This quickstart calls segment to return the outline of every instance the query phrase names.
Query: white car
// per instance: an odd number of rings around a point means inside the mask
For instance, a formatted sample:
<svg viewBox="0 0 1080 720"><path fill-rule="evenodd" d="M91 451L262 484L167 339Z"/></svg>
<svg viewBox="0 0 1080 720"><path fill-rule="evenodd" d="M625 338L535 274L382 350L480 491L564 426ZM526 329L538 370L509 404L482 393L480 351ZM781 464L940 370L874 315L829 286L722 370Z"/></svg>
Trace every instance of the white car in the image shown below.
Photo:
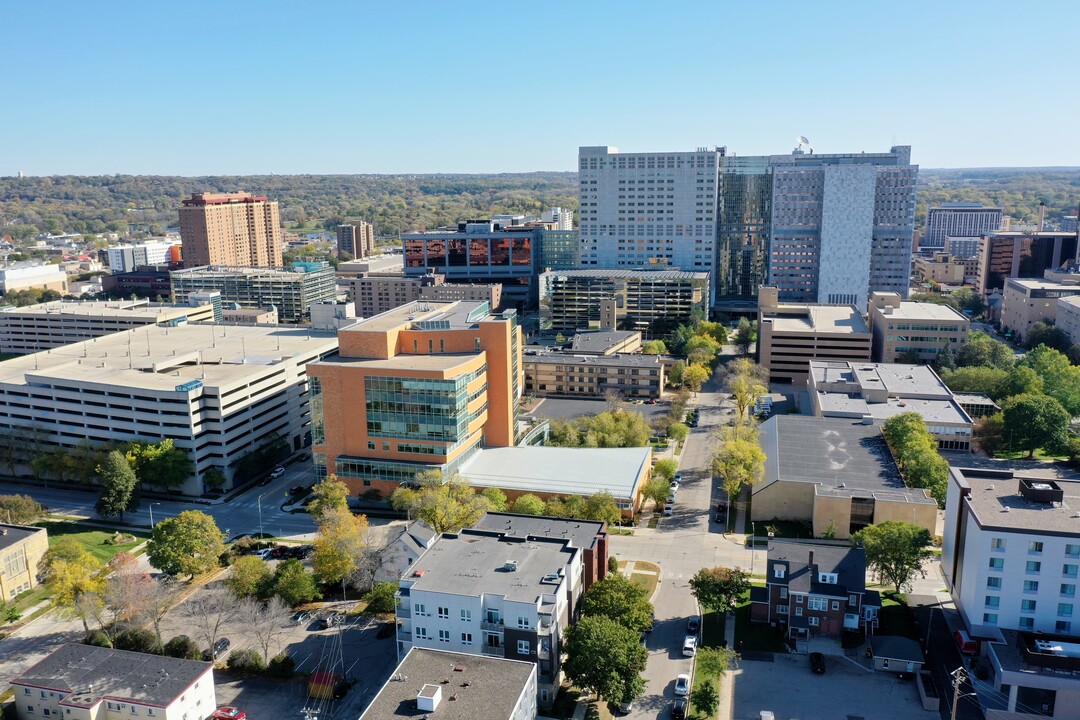
<svg viewBox="0 0 1080 720"><path fill-rule="evenodd" d="M685 696L689 694L690 688L690 677L686 674L679 674L676 680L674 692L678 696Z"/></svg>
<svg viewBox="0 0 1080 720"><path fill-rule="evenodd" d="M697 637L693 635L687 635L684 640L682 649L682 653L684 656L693 657L696 653L697 641Z"/></svg>
<svg viewBox="0 0 1080 720"><path fill-rule="evenodd" d="M285 468L281 466L276 466L270 474L270 477L275 479L281 477L286 473Z"/></svg>

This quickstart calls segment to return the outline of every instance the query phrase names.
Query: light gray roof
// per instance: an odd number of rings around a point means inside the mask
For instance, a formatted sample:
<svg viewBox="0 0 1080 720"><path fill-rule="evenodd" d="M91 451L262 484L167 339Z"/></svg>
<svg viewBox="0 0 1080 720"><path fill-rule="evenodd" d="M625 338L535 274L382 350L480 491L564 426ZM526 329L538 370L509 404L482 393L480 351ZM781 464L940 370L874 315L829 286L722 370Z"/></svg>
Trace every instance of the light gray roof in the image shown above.
<svg viewBox="0 0 1080 720"><path fill-rule="evenodd" d="M755 493L777 481L814 483L818 485L817 494L836 496L879 497L887 495L918 503L933 503L922 490L906 488L879 427L847 419L814 417L794 415L777 415L760 425L760 441L766 455L764 480L753 488Z"/></svg>
<svg viewBox="0 0 1080 720"><path fill-rule="evenodd" d="M16 525L0 523L0 551L13 546L31 537L37 533L45 533L46 529L30 526Z"/></svg>
<svg viewBox="0 0 1080 720"><path fill-rule="evenodd" d="M924 657L918 642L912 639L901 636L876 635L871 638L871 645L874 656L895 660L920 663L924 662Z"/></svg>
<svg viewBox="0 0 1080 720"><path fill-rule="evenodd" d="M464 530L458 534L444 534L403 573L402 581L410 582L413 590L473 596L483 593L505 596L509 601L536 602L542 595L558 593L565 578L561 574L581 550L575 547L566 539L537 539L509 538L493 532L478 530ZM509 569L508 562L516 562L516 569ZM551 580L544 578L558 576Z"/></svg>
<svg viewBox="0 0 1080 720"><path fill-rule="evenodd" d="M534 663L470 654L464 654L414 647L407 654L361 716L361 720L379 720L396 717L433 717L442 720L510 719L521 695L531 684L531 679L537 668ZM441 700L435 711L429 714L416 708L416 698L426 686L440 687Z"/></svg>
<svg viewBox="0 0 1080 720"><path fill-rule="evenodd" d="M478 451L460 469L460 474L476 487L494 487L511 490L589 496L606 490L618 500L631 500L635 495L638 482L651 461L651 448L572 448L537 446L523 447L485 448Z"/></svg>
<svg viewBox="0 0 1080 720"><path fill-rule="evenodd" d="M504 513L488 512L474 525L473 529L492 531L511 537L527 538L534 537L544 537L556 539L569 539L575 547L586 549L594 547L598 537L605 534L605 523L584 520Z"/></svg>
<svg viewBox="0 0 1080 720"><path fill-rule="evenodd" d="M569 353L546 350L527 351L523 357L523 361L547 364L569 364L598 366L645 367L654 366L659 367L662 363L659 355L616 354L612 355L574 355Z"/></svg>
<svg viewBox="0 0 1080 720"><path fill-rule="evenodd" d="M577 332L572 339L572 348L573 352L596 353L604 353L612 346L624 343L636 336L640 337L640 333L636 331L592 331L590 332Z"/></svg>
<svg viewBox="0 0 1080 720"><path fill-rule="evenodd" d="M996 471L953 467L951 473L971 489L967 496L968 505L980 527L984 528L1080 537L1080 480L1063 478L1056 474L1033 471L1014 474L1010 471ZM1059 505L1031 501L1021 495L1019 490L1020 478L1052 481L1064 492L1064 499Z"/></svg>
<svg viewBox="0 0 1080 720"><path fill-rule="evenodd" d="M65 644L14 679L11 683L92 697L96 700L104 698L134 701L165 708L212 667L210 663L179 659L163 656L76 644Z"/></svg>

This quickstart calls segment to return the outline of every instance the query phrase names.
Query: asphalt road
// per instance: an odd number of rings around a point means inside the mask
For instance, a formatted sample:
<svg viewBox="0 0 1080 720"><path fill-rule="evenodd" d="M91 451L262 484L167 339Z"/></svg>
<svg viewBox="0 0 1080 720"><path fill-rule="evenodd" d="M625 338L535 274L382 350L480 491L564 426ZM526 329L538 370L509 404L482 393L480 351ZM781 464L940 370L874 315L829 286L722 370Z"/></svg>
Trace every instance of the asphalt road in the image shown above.
<svg viewBox="0 0 1080 720"><path fill-rule="evenodd" d="M951 716L953 689L950 674L963 664L960 653L951 635L947 622L934 596L909 595L908 600L914 611L919 631L920 642L923 646L926 657L925 668L931 671L937 691L942 700L940 711L942 720L949 720ZM969 683L965 682L961 687L961 696L957 709L957 720L982 720L983 715ZM926 633L929 622L929 639ZM944 612L956 612L949 609Z"/></svg>

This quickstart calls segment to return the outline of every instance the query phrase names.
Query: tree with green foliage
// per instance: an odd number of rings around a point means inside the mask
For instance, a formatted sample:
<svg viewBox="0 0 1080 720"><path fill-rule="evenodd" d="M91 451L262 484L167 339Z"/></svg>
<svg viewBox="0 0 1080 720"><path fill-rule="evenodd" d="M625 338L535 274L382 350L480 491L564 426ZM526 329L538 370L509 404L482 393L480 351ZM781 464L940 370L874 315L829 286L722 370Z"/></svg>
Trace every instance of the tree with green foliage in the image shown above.
<svg viewBox="0 0 1080 720"><path fill-rule="evenodd" d="M927 429L924 420L918 412L904 412L890 418L882 425L882 432L892 450L894 457L906 483L910 487L929 490L939 505L943 507L946 493L949 468L948 464L937 451L937 441Z"/></svg>
<svg viewBox="0 0 1080 720"><path fill-rule="evenodd" d="M676 460L667 458L656 462L653 467L652 473L654 477L658 477L666 482L670 482L678 470L678 464Z"/></svg>
<svg viewBox="0 0 1080 720"><path fill-rule="evenodd" d="M323 511L319 518L317 535L313 543L312 566L316 577L322 584L340 584L355 574L359 568L367 544L368 524L366 515L355 515L347 508L337 506Z"/></svg>
<svg viewBox="0 0 1080 720"><path fill-rule="evenodd" d="M703 320L697 324L696 331L697 335L702 335L709 336L721 346L728 341L728 330L722 323Z"/></svg>
<svg viewBox="0 0 1080 720"><path fill-rule="evenodd" d="M220 489L226 484L227 480L225 475L220 467L212 467L202 474L202 482L207 488L214 489Z"/></svg>
<svg viewBox="0 0 1080 720"><path fill-rule="evenodd" d="M898 593L910 583L916 572L921 572L923 563L933 556L931 535L928 530L916 525L899 521L886 521L862 529L852 536L852 542L863 547L865 553L867 566L875 572L880 580L893 585Z"/></svg>
<svg viewBox="0 0 1080 720"><path fill-rule="evenodd" d="M293 607L302 603L311 602L321 598L314 575L304 567L302 563L296 559L283 560L277 567L269 586L270 592L273 596L277 597L288 606Z"/></svg>
<svg viewBox="0 0 1080 720"><path fill-rule="evenodd" d="M700 391L704 383L707 382L712 373L706 365L695 363L686 368L683 374L683 383L691 392L696 393Z"/></svg>
<svg viewBox="0 0 1080 720"><path fill-rule="evenodd" d="M728 503L728 521L730 521L731 507L744 489L760 482L764 475L765 455L758 441L756 429L749 423L736 423L735 425L723 427L721 431L721 441L714 451L711 463L711 473L719 478L731 502Z"/></svg>
<svg viewBox="0 0 1080 720"><path fill-rule="evenodd" d="M1022 361L1022 365L1029 367L1042 379L1044 392L1058 401L1072 417L1080 416L1080 367L1073 366L1066 355L1057 350L1044 346L1040 346L1026 354Z"/></svg>
<svg viewBox="0 0 1080 720"><path fill-rule="evenodd" d="M572 420L552 420L550 435L547 442L548 446L608 448L646 447L652 432L649 425L641 413L624 410L618 410L614 412L605 412Z"/></svg>
<svg viewBox="0 0 1080 720"><path fill-rule="evenodd" d="M101 479L101 492L94 509L100 517L110 518L118 515L122 523L124 512L134 510L139 506L140 498L138 490L138 482L134 471L125 456L114 450L107 454L98 469L98 473Z"/></svg>
<svg viewBox="0 0 1080 720"><path fill-rule="evenodd" d="M719 693L712 680L706 679L691 693L691 701L696 708L703 713L706 718L710 718L714 717L719 707L720 698Z"/></svg>
<svg viewBox="0 0 1080 720"><path fill-rule="evenodd" d="M671 367L667 374L667 384L670 386L678 386L682 384L686 368L687 368L686 362L682 360L677 360Z"/></svg>
<svg viewBox="0 0 1080 720"><path fill-rule="evenodd" d="M366 612L370 614L391 614L395 613L396 607L396 597L399 587L397 582L388 581L376 583L372 589L364 598L367 603Z"/></svg>
<svg viewBox="0 0 1080 720"><path fill-rule="evenodd" d="M621 625L607 617L585 615L567 630L565 646L567 658L563 668L569 679L577 686L593 691L599 696L613 702L622 703L636 698L645 689L641 674L645 668L648 654L639 641L639 633Z"/></svg>
<svg viewBox="0 0 1080 720"><path fill-rule="evenodd" d="M273 573L266 561L254 555L248 555L239 558L233 562L230 568L230 576L225 580L225 584L237 598L250 597L261 597L267 593Z"/></svg>
<svg viewBox="0 0 1080 720"><path fill-rule="evenodd" d="M534 494L528 493L518 497L514 502L510 511L516 514L532 515L536 516L543 515L545 510L545 504L543 500Z"/></svg>
<svg viewBox="0 0 1080 720"><path fill-rule="evenodd" d="M685 424L681 422L675 422L668 425L667 430L668 437L678 443L685 442L689 435L689 427Z"/></svg>
<svg viewBox="0 0 1080 720"><path fill-rule="evenodd" d="M1009 370L987 366L968 366L959 368L943 374L942 378L951 391L958 393L979 393L984 394L996 401L1006 397L1008 393L1008 386Z"/></svg>
<svg viewBox="0 0 1080 720"><path fill-rule="evenodd" d="M972 317L979 317L985 312L986 306L985 298L982 293L972 288L963 287L954 291L951 296L961 311Z"/></svg>
<svg viewBox="0 0 1080 720"><path fill-rule="evenodd" d="M85 631L90 632L87 618L103 606L107 583L104 572L104 564L81 546L73 537L65 536L60 538L46 551L39 564L39 573L52 596L54 604L68 614L80 618Z"/></svg>
<svg viewBox="0 0 1080 720"><path fill-rule="evenodd" d="M1026 393L1042 394L1044 385L1041 377L1031 368L1025 365L1018 365L1009 371L1005 387L1004 397L1009 397Z"/></svg>
<svg viewBox="0 0 1080 720"><path fill-rule="evenodd" d="M671 486L668 480L654 475L646 484L643 489L642 495L645 500L653 500L657 512L663 508L665 502L671 491Z"/></svg>
<svg viewBox="0 0 1080 720"><path fill-rule="evenodd" d="M606 617L635 632L642 632L652 624L653 608L644 587L633 582L621 573L608 573L603 580L593 583L581 598L581 612L586 616L601 616Z"/></svg>
<svg viewBox="0 0 1080 720"><path fill-rule="evenodd" d="M960 348L957 360L960 367L976 366L981 367L994 367L1006 370L1010 369L1015 363L1015 355L1012 349L1006 344L993 338L984 332L976 331L970 334L967 342Z"/></svg>
<svg viewBox="0 0 1080 720"><path fill-rule="evenodd" d="M767 393L768 374L766 370L749 358L736 358L725 365L720 374L721 381L725 391L730 394L736 406L736 418L746 417L750 408L754 405L758 398Z"/></svg>
<svg viewBox="0 0 1080 720"><path fill-rule="evenodd" d="M739 568L714 567L700 569L690 580L691 591L701 606L711 611L723 613L733 610L740 596L750 587L749 575Z"/></svg>
<svg viewBox="0 0 1080 720"><path fill-rule="evenodd" d="M225 553L224 536L212 517L198 510L187 510L172 518L168 518L157 523L147 544L147 556L152 566L170 576L187 575L191 578L219 567L221 556Z"/></svg>
<svg viewBox="0 0 1080 720"><path fill-rule="evenodd" d="M480 495L485 498L488 502L490 512L506 512L508 505L507 496L500 488L490 487L480 491Z"/></svg>
<svg viewBox="0 0 1080 720"><path fill-rule="evenodd" d="M740 318L733 337L733 341L737 348L740 354L745 355L749 353L750 346L757 341L757 326L756 322L750 322L744 317Z"/></svg>
<svg viewBox="0 0 1080 720"><path fill-rule="evenodd" d="M991 456L995 455L1005 444L1003 417L1002 413L998 412L990 416L976 419L972 435L984 452Z"/></svg>
<svg viewBox="0 0 1080 720"><path fill-rule="evenodd" d="M491 500L477 491L463 478L456 476L445 483L425 481L418 488L400 487L391 494L390 503L394 509L407 512L409 517L422 519L438 533L456 532L462 528L475 524L483 514L492 509Z"/></svg>
<svg viewBox="0 0 1080 720"><path fill-rule="evenodd" d="M614 525L619 523L622 519L622 512L612 494L606 491L594 493L585 499L585 512L584 519Z"/></svg>
<svg viewBox="0 0 1080 720"><path fill-rule="evenodd" d="M0 521L18 525L32 525L46 516L47 512L46 508L28 495L20 494L13 494L9 495L0 495Z"/></svg>
<svg viewBox="0 0 1080 720"><path fill-rule="evenodd" d="M201 653L197 644L191 638L186 635L177 635L168 641L163 647L163 655L170 657L196 661L201 659Z"/></svg>
<svg viewBox="0 0 1080 720"><path fill-rule="evenodd" d="M1046 347L1064 352L1068 349L1071 343L1068 334L1061 329L1045 321L1041 321L1033 324L1028 330L1024 339L1024 347L1030 350L1042 345Z"/></svg>
<svg viewBox="0 0 1080 720"><path fill-rule="evenodd" d="M348 504L349 490L346 484L338 480L335 475L329 475L311 488L312 498L308 505L308 510L317 524L323 514L332 510L348 510Z"/></svg>
<svg viewBox="0 0 1080 720"><path fill-rule="evenodd" d="M194 465L185 450L175 447L171 439L166 438L154 443L147 443L138 442L132 443L127 452L127 458L140 483L152 485L168 489L178 488L184 484L194 471Z"/></svg>
<svg viewBox="0 0 1080 720"><path fill-rule="evenodd" d="M548 499L545 504L545 515L553 517L584 519L586 511L586 506L584 498L579 495L569 495L571 496L561 497L556 496Z"/></svg>
<svg viewBox="0 0 1080 720"><path fill-rule="evenodd" d="M685 344L684 349L689 366L702 365L711 368L723 346L710 335L696 335Z"/></svg>
<svg viewBox="0 0 1080 720"><path fill-rule="evenodd" d="M734 650L728 647L699 647L695 659L698 672L702 673L705 677L722 678L726 673L738 660L738 655Z"/></svg>
<svg viewBox="0 0 1080 720"><path fill-rule="evenodd" d="M957 369L957 355L952 347L952 343L946 343L942 349L936 355L932 363L933 368L940 374Z"/></svg>
<svg viewBox="0 0 1080 720"><path fill-rule="evenodd" d="M647 355L666 355L668 351L666 344L662 339L657 339L644 342L641 349L642 354Z"/></svg>
<svg viewBox="0 0 1080 720"><path fill-rule="evenodd" d="M1062 452L1067 446L1069 425L1071 418L1069 412L1054 398L1046 395L1032 394L1024 394L1008 398L1002 405L1002 431L1007 444L1010 448L1027 450L1029 459L1034 457L1034 451L1042 447L1052 453Z"/></svg>

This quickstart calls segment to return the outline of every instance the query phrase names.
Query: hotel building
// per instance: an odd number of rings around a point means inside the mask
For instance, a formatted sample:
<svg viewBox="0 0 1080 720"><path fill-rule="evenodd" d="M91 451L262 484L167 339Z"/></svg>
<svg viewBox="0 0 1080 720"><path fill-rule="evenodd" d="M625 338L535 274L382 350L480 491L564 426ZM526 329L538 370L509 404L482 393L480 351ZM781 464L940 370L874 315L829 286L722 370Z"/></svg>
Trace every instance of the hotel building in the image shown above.
<svg viewBox="0 0 1080 720"><path fill-rule="evenodd" d="M188 268L209 265L229 265L259 267L282 267L282 235L278 204L264 196L254 196L248 192L225 193L204 193L192 193L192 198L183 201L179 214L184 265Z"/></svg>

